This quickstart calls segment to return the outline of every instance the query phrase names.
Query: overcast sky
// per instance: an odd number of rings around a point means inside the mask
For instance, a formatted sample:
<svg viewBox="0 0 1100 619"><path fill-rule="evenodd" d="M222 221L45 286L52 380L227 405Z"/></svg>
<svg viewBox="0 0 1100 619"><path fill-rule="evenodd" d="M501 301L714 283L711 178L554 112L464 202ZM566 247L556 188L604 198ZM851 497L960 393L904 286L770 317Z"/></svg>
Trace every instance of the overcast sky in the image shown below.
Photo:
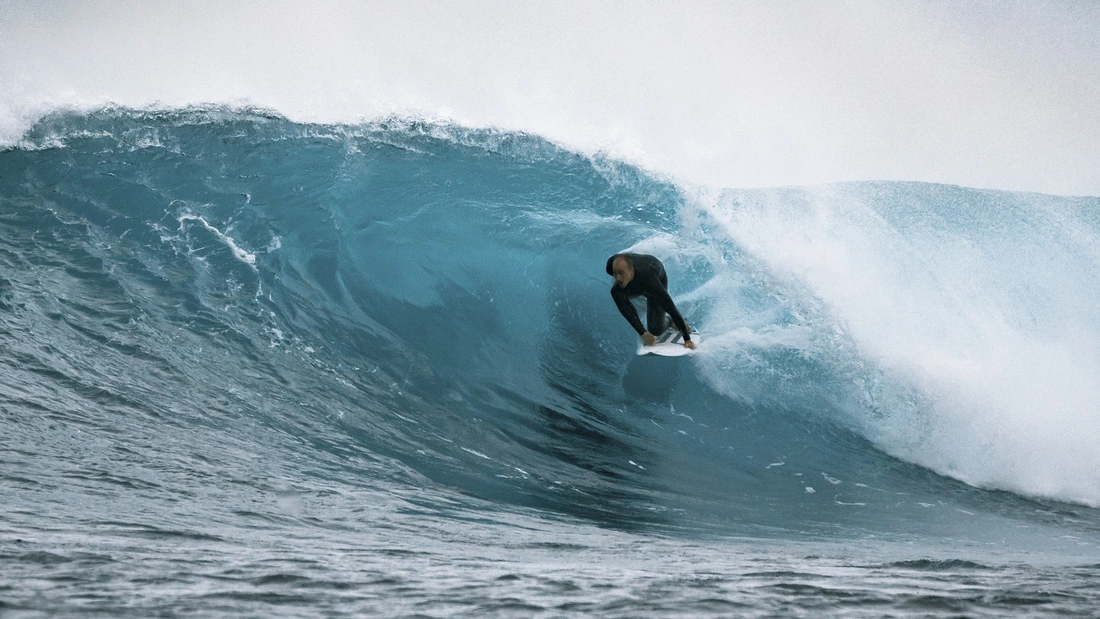
<svg viewBox="0 0 1100 619"><path fill-rule="evenodd" d="M245 101L277 110L295 120L344 123L392 113L415 113L473 125L532 131L582 151L604 150L689 182L724 187L795 185L848 180L917 180L1064 194L1100 195L1100 2L836 2L521 2L97 2L0 0L0 142L9 144L43 111L62 105L93 106L108 102L133 106Z"/></svg>

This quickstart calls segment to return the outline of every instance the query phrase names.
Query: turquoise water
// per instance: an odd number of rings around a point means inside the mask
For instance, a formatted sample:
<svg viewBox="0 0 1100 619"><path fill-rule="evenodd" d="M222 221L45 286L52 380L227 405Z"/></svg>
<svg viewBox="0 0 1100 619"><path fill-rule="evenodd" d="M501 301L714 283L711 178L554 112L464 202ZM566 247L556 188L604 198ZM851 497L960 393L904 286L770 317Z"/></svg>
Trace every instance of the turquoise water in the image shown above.
<svg viewBox="0 0 1100 619"><path fill-rule="evenodd" d="M0 157L0 398L5 449L0 450L2 616L725 616L1089 614L1097 605L1100 478L1097 353L1100 349L1100 201L912 183L864 183L758 190L688 188L619 161L569 152L539 137L398 118L351 126L297 124L263 111L198 108L156 112L120 109L48 115ZM625 248L655 254L665 262L674 299L707 341L697 354L680 360L634 356L635 337L611 303L604 260Z"/></svg>

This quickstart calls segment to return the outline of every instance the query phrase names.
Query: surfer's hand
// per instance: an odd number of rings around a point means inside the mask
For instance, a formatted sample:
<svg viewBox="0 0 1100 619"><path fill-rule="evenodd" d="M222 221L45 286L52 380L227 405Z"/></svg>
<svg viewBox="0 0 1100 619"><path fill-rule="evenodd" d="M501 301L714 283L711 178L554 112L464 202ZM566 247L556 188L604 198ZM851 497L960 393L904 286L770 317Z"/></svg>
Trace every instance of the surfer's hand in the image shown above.
<svg viewBox="0 0 1100 619"><path fill-rule="evenodd" d="M656 341L656 337L647 331L642 333L642 338L645 346L651 346L655 345Z"/></svg>
<svg viewBox="0 0 1100 619"><path fill-rule="evenodd" d="M693 351L696 347L694 342L690 340L686 340L684 343L685 348L692 349Z"/></svg>

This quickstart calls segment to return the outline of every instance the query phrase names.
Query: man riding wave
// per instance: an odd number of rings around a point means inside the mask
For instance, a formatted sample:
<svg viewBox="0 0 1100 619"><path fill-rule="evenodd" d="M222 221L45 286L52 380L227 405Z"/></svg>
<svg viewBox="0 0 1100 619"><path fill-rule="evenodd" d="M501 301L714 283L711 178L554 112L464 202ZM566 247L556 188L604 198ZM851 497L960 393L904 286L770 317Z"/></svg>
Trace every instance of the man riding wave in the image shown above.
<svg viewBox="0 0 1100 619"><path fill-rule="evenodd" d="M645 254L621 253L612 256L607 260L606 271L617 280L611 289L611 294L619 310L640 336L646 346L653 346L659 336L669 328L669 321L681 333L685 348L695 349L695 343L690 340L690 329L683 319L667 290L668 282L663 264L654 256ZM630 299L640 296L645 296L647 309L647 328L643 327L636 310Z"/></svg>

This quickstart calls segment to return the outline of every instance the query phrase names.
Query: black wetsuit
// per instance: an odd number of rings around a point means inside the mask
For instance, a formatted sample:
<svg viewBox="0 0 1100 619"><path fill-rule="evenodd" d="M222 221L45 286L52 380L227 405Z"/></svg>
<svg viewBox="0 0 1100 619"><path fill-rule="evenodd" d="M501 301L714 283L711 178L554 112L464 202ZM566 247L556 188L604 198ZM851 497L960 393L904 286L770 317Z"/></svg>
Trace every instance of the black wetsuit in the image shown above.
<svg viewBox="0 0 1100 619"><path fill-rule="evenodd" d="M620 287L617 282L612 286L611 294L619 310L640 336L647 330L643 327L636 309L630 301L632 297L642 296L646 298L648 333L659 337L668 327L668 318L682 334L684 341L690 341L690 331L667 291L667 277L662 263L654 256L643 254L617 254L608 259L605 271L612 276L613 262L618 255L628 255L633 263L634 277L625 287Z"/></svg>

